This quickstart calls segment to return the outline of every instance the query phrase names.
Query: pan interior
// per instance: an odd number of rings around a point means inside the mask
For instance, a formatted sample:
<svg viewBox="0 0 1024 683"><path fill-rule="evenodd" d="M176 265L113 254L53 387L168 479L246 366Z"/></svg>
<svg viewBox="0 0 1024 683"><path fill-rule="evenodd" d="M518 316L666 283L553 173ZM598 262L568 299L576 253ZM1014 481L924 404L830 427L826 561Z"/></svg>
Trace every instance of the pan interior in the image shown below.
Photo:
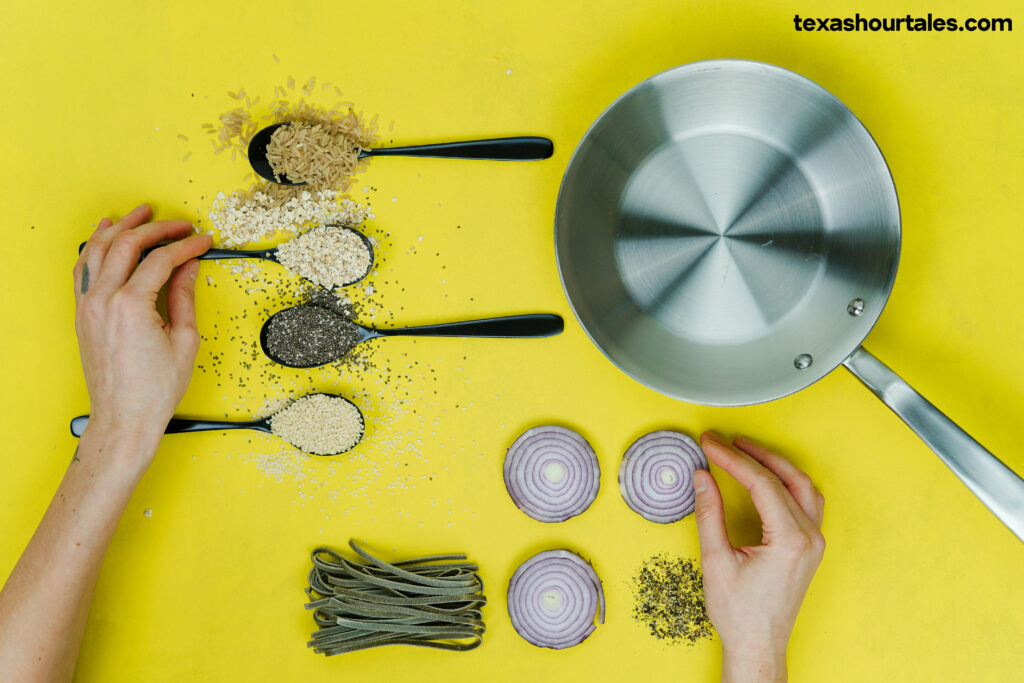
<svg viewBox="0 0 1024 683"><path fill-rule="evenodd" d="M563 181L556 213L556 247L563 284L577 317L596 344L626 372L663 393L703 404L734 405L767 401L800 389L833 369L863 340L882 309L895 276L899 247L899 212L891 176L879 150L863 126L842 103L814 83L786 70L757 63L727 60L688 65L657 76L625 94L602 115L577 148Z"/></svg>

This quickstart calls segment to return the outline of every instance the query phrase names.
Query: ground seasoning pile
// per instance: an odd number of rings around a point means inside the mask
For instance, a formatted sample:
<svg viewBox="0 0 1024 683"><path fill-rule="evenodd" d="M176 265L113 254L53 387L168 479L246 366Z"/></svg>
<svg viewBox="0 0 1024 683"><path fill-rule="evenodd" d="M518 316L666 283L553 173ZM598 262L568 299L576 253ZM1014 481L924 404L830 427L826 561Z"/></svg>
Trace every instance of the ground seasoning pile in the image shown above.
<svg viewBox="0 0 1024 683"><path fill-rule="evenodd" d="M643 564L633 579L634 604L633 615L635 620L645 626L653 637L675 644L682 643L693 644L702 639L711 638L713 630L706 611L702 582L702 573L693 560L679 556L661 554L652 557Z"/></svg>
<svg viewBox="0 0 1024 683"><path fill-rule="evenodd" d="M327 364L343 357L361 340L360 330L351 320L332 311L316 306L295 306L279 312L272 316L267 327L266 344L271 356L292 367L312 367Z"/></svg>
<svg viewBox="0 0 1024 683"><path fill-rule="evenodd" d="M270 419L272 432L304 451L316 455L333 455L347 451L356 445L363 436L364 424L359 410L349 401L339 396L317 393L297 399Z"/></svg>
<svg viewBox="0 0 1024 683"><path fill-rule="evenodd" d="M291 271L312 282L326 288L348 286L369 274L373 262L371 249L364 237L355 230L339 225L322 225L311 229L297 237L278 246L277 255L281 263Z"/></svg>

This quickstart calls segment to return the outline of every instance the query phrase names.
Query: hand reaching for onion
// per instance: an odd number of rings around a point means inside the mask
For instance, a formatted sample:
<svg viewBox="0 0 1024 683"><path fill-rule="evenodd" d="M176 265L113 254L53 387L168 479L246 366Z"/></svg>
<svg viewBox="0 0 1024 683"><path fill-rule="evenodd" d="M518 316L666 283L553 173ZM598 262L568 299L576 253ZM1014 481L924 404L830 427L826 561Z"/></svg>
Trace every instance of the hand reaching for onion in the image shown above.
<svg viewBox="0 0 1024 683"><path fill-rule="evenodd" d="M731 543L725 526L723 500L712 474L699 469L693 477L696 494L695 517L700 541L706 605L709 616L723 643L723 681L786 681L786 648L800 605L823 555L825 543L820 530L825 500L807 475L783 457L742 437L729 444L713 433L705 431L700 441L708 459L746 487L762 521L762 545L736 548Z"/></svg>

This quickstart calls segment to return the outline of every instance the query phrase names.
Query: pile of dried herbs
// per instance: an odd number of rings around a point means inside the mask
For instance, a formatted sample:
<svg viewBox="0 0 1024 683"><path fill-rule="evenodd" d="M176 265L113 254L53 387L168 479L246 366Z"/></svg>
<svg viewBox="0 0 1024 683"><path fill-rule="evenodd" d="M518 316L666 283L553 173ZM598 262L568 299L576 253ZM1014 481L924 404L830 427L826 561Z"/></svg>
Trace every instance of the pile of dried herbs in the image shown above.
<svg viewBox="0 0 1024 683"><path fill-rule="evenodd" d="M713 629L706 610L702 582L702 572L693 560L680 556L661 554L649 558L640 568L633 579L634 606L633 615L635 620L647 628L652 636L673 644L684 643L694 645L698 640L712 638Z"/></svg>

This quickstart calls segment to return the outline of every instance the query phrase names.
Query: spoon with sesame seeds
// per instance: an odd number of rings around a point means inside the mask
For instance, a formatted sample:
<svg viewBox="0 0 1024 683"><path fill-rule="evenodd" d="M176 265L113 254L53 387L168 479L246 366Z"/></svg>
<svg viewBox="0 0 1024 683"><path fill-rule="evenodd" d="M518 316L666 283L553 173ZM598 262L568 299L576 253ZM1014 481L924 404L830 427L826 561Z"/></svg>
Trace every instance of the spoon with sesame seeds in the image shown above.
<svg viewBox="0 0 1024 683"><path fill-rule="evenodd" d="M358 158L382 156L402 156L510 161L515 160L544 160L553 155L553 142L547 138L532 136L512 137L407 146L364 149L359 150ZM293 122L279 122L266 127L256 133L250 141L248 148L248 156L251 165L258 175L271 182L289 186L306 185L304 181L291 181L287 175L280 176L275 173L267 155L267 148L275 131L284 126L289 126Z"/></svg>
<svg viewBox="0 0 1024 683"><path fill-rule="evenodd" d="M361 412L355 404L342 396L323 393L314 393L296 399L280 410L266 418L249 421L220 421L171 418L165 430L165 434L218 430L249 429L272 434L281 438L297 448L312 455L328 456L341 454L353 448L362 438L365 432L365 422ZM74 418L71 422L72 436L81 437L89 420L88 414Z"/></svg>
<svg viewBox="0 0 1024 683"><path fill-rule="evenodd" d="M564 328L563 318L553 314L530 314L445 323L415 327L380 329L363 326L336 312L316 305L288 307L272 315L263 325L260 332L260 344L265 354L272 360L287 367L305 369L322 366L344 357L358 344L375 338L396 336L511 338L541 338L559 334Z"/></svg>
<svg viewBox="0 0 1024 683"><path fill-rule="evenodd" d="M329 224L315 227L273 248L256 250L211 249L199 256L199 260L245 259L259 259L277 263L303 278L326 289L334 289L351 285L364 279L372 270L375 257L372 241L360 231L347 226ZM159 246L142 252L142 259ZM79 248L80 254L86 243L82 243Z"/></svg>

